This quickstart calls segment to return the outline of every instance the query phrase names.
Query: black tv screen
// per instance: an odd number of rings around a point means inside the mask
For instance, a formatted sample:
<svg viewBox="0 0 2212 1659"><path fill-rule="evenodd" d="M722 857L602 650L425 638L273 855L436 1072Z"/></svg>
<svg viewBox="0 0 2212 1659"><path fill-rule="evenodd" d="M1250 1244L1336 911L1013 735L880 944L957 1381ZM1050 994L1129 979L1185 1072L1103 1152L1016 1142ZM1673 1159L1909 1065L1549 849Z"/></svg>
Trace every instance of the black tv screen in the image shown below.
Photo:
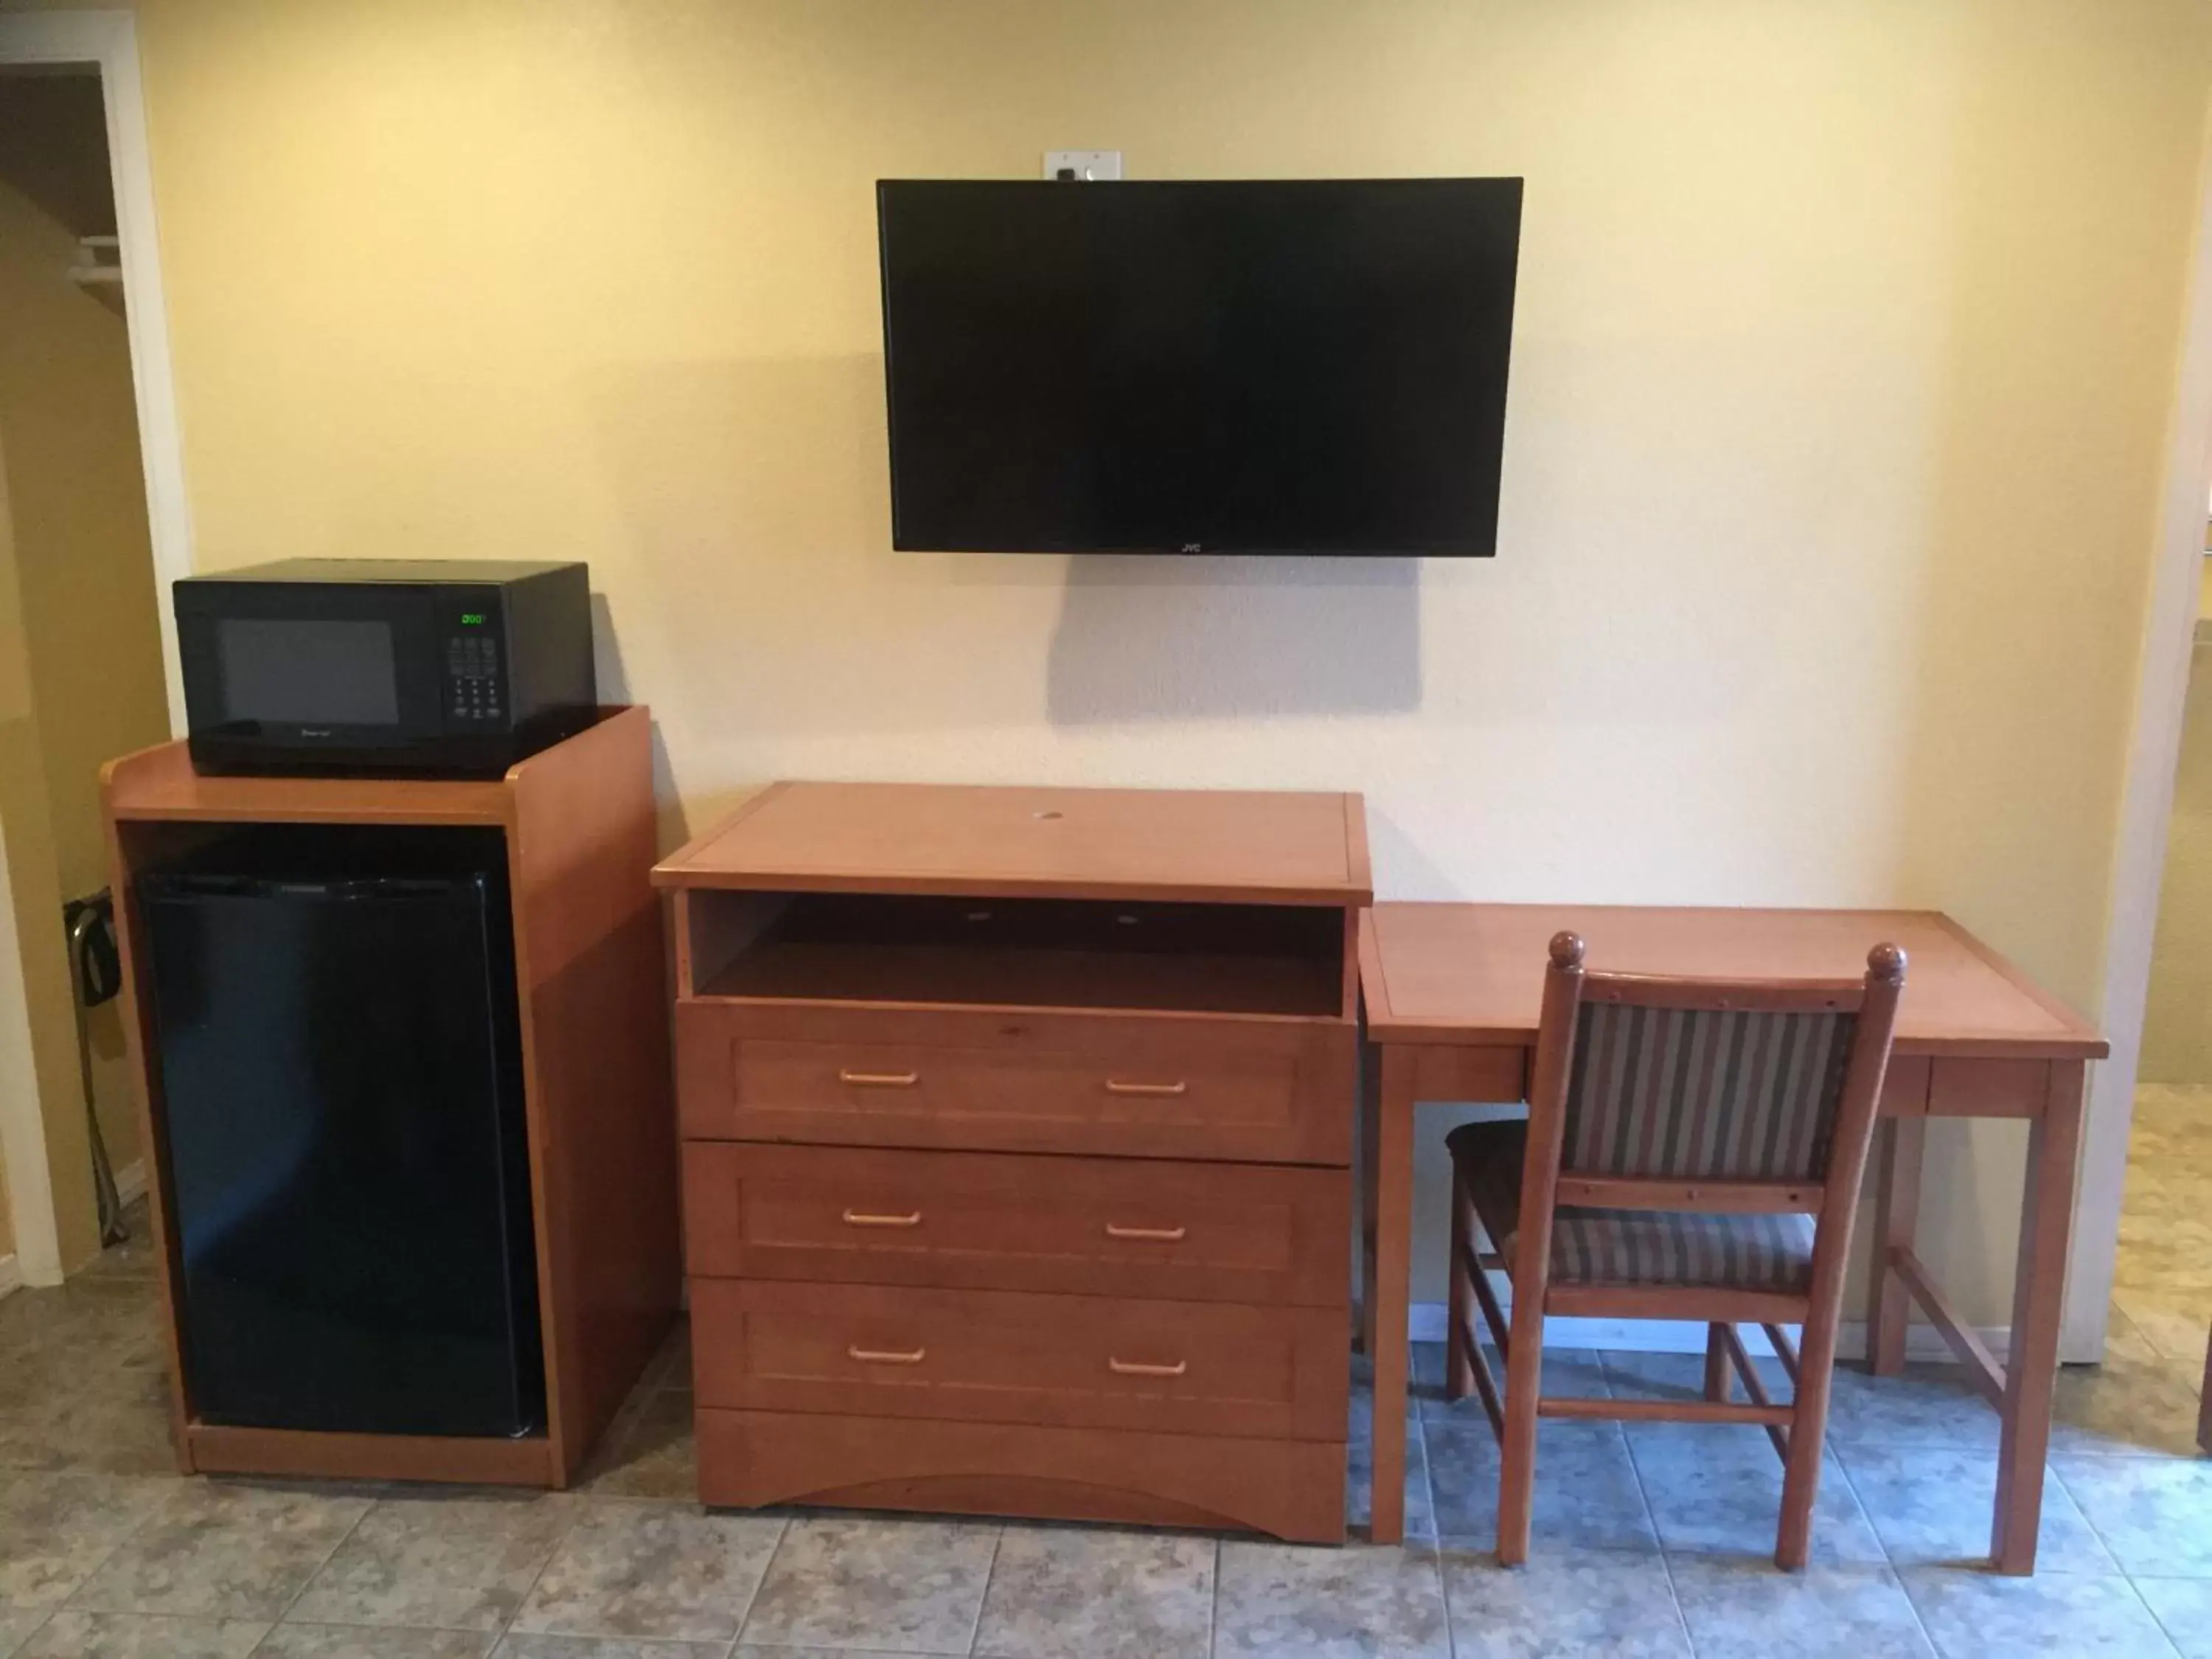
<svg viewBox="0 0 2212 1659"><path fill-rule="evenodd" d="M1476 556L1494 554L1522 191L1518 179L1106 183L884 181L878 186L896 548L912 550L1314 553Z"/></svg>

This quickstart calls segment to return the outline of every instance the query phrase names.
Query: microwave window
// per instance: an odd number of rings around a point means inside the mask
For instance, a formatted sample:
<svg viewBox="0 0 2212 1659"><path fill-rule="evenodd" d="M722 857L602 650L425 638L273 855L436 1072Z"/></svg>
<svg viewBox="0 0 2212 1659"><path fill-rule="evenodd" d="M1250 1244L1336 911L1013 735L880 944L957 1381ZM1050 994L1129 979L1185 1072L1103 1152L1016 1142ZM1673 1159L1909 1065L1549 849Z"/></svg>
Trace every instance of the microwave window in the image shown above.
<svg viewBox="0 0 2212 1659"><path fill-rule="evenodd" d="M393 726L399 720L392 629L384 622L356 620L233 618L218 623L218 643L226 721L299 726Z"/></svg>

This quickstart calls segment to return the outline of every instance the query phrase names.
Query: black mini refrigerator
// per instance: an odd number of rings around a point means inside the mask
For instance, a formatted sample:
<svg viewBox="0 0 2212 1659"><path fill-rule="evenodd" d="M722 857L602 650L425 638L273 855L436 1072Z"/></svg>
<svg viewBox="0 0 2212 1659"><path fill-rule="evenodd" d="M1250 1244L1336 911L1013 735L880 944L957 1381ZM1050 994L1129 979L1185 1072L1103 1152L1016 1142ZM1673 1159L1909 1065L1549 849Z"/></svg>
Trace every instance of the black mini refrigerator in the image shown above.
<svg viewBox="0 0 2212 1659"><path fill-rule="evenodd" d="M179 1247L182 1354L195 1416L210 1424L368 1433L519 1437L543 1431L544 1403L512 932L502 838L496 830L265 826L237 832L139 880L150 956L172 1224Z"/></svg>

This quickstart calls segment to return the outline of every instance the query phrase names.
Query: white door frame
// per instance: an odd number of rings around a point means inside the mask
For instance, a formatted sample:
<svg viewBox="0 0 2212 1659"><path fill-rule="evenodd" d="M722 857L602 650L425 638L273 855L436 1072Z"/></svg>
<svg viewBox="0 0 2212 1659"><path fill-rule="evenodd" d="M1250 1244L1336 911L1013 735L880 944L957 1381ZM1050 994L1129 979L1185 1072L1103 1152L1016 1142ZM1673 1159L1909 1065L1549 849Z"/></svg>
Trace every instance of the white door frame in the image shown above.
<svg viewBox="0 0 2212 1659"><path fill-rule="evenodd" d="M2108 916L2102 1006L2112 1057L2094 1067L2062 1338L2062 1358L2077 1363L2101 1359L2114 1272L2133 1101L2176 776L2206 539L2208 486L2212 484L2212 126L2209 126L2197 213L2158 518L2158 550L2146 619Z"/></svg>
<svg viewBox="0 0 2212 1659"><path fill-rule="evenodd" d="M98 70L103 96L137 412L172 732L183 731L181 678L167 587L194 568L154 204L149 146L133 14L121 10L0 14L0 65L80 65ZM0 1148L3 1148L18 1273L30 1285L58 1283L64 1271L52 1196L58 1173L49 1166L40 1103L29 1065L25 998L10 915L0 933L0 1029L17 1041L0 1042L0 1057L20 1047L21 1065L9 1065L0 1096ZM91 1178L88 1170L58 1172L62 1178ZM0 879L4 879L4 844L0 842Z"/></svg>

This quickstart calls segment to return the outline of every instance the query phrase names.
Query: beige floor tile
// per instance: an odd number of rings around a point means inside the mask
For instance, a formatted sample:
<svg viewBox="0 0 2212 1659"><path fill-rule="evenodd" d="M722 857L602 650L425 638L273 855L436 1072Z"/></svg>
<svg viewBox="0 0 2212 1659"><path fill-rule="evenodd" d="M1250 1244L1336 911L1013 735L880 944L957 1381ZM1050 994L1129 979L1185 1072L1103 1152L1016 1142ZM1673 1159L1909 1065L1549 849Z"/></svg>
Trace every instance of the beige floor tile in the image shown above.
<svg viewBox="0 0 2212 1659"><path fill-rule="evenodd" d="M304 1490L198 1480L176 1482L162 1492L153 1512L107 1558L71 1598L70 1607L81 1610L234 1620L278 1619L369 1507L367 1498Z"/></svg>
<svg viewBox="0 0 2212 1659"><path fill-rule="evenodd" d="M565 1635L727 1643L735 1637L783 1531L782 1521L758 1516L708 1514L673 1504L593 1498L561 1544L514 1622L518 1631Z"/></svg>
<svg viewBox="0 0 2212 1659"><path fill-rule="evenodd" d="M248 1659L269 1627L265 1621L63 1611L56 1613L17 1650L15 1659Z"/></svg>
<svg viewBox="0 0 2212 1659"><path fill-rule="evenodd" d="M289 1620L335 1625L425 1626L498 1632L513 1618L580 1510L581 1499L550 1493L475 1497L426 1496L380 1501L368 1512L285 1615Z"/></svg>

